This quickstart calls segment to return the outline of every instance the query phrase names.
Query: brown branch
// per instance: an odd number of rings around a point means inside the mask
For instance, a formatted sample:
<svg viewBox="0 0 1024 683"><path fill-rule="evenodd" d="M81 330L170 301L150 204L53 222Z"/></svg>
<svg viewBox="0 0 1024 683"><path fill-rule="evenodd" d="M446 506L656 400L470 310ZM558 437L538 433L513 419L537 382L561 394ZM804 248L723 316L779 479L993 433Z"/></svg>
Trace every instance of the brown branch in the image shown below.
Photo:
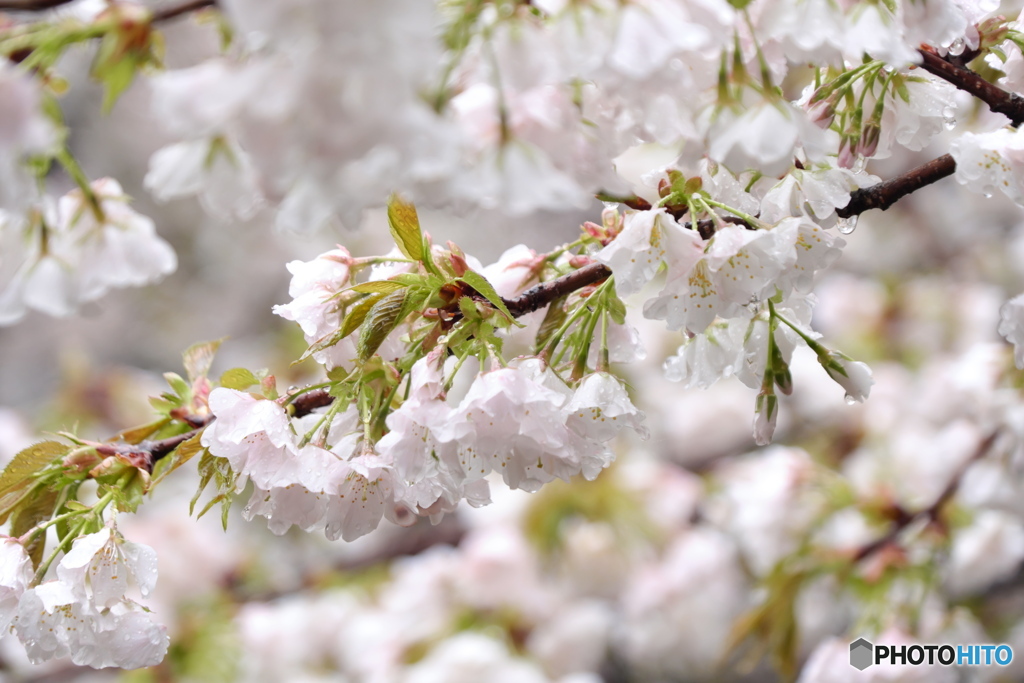
<svg viewBox="0 0 1024 683"><path fill-rule="evenodd" d="M166 21L183 15L191 12L215 6L217 0L188 0L182 3L154 10L152 17L152 23L156 23Z"/></svg>
<svg viewBox="0 0 1024 683"><path fill-rule="evenodd" d="M992 111L1003 114L1009 118L1014 127L1024 123L1024 98L990 83L969 69L959 66L929 50L921 49L922 63L920 67L986 103Z"/></svg>
<svg viewBox="0 0 1024 683"><path fill-rule="evenodd" d="M894 543L906 528L918 521L924 519L934 522L940 519L943 509L958 491L964 477L971 466L988 454L1001 432L997 429L982 441L971 456L959 467L944 489L932 504L912 514L898 508L897 516L888 532L880 538L859 548L853 555L853 562L858 563L873 555L880 550Z"/></svg>
<svg viewBox="0 0 1024 683"><path fill-rule="evenodd" d="M179 446L201 432L203 428L215 419L212 415L200 416L190 415L185 421L191 425L197 425L194 429L179 435L159 440L144 440L136 444L122 443L105 443L96 447L96 452L101 455L118 457L135 466L151 472L155 463L172 452Z"/></svg>
<svg viewBox="0 0 1024 683"><path fill-rule="evenodd" d="M217 0L188 0L184 2L153 10L152 19L153 23L169 20L194 11L215 6ZM74 0L0 0L0 11L15 11L38 12L68 4Z"/></svg>
<svg viewBox="0 0 1024 683"><path fill-rule="evenodd" d="M513 316L518 318L526 314L539 310L562 296L604 280L612 274L607 267L600 263L591 263L573 272L553 280L539 284L513 299L505 299L504 302Z"/></svg>
<svg viewBox="0 0 1024 683"><path fill-rule="evenodd" d="M136 466L151 472L154 464L171 453L179 446L195 436L216 419L215 415L184 415L176 418L194 427L191 431L178 435L159 440L144 440L136 444L120 443L106 443L96 447L97 453L106 456L118 456ZM326 390L319 389L304 393L291 402L294 417L301 417L310 413L317 408L330 405L334 399Z"/></svg>
<svg viewBox="0 0 1024 683"><path fill-rule="evenodd" d="M952 155L945 154L903 174L869 187L859 189L851 193L850 202L844 207L837 210L837 214L844 219L855 216L872 209L886 210L901 198L954 173L956 166Z"/></svg>
<svg viewBox="0 0 1024 683"><path fill-rule="evenodd" d="M2 0L0 3L0 11L42 11L70 3L73 0Z"/></svg>

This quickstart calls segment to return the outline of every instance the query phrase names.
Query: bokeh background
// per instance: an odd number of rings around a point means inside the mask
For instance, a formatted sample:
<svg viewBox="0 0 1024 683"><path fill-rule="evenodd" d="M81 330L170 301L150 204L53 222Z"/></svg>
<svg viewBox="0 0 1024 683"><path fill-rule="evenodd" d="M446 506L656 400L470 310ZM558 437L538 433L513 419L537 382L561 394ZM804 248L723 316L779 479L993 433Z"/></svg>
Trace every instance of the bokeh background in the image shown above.
<svg viewBox="0 0 1024 683"><path fill-rule="evenodd" d="M775 446L755 450L751 432L754 395L733 378L702 391L665 381L661 364L683 342L679 334L636 316L648 356L622 371L653 432L650 440L620 442L618 462L595 482L554 483L537 494L496 490L494 505L405 528L387 525L355 543L333 542L294 530L279 538L235 512L225 533L215 515L196 520L187 513L198 480L186 467L162 485L137 515L117 519L124 536L157 549L161 579L149 604L171 631L172 650L161 667L135 672L81 670L64 660L33 667L13 638L0 638L0 681L398 681L416 683L784 680L769 657L748 644L730 649L738 619L763 603L776 566L810 538L841 553L885 534L885 519L858 512L822 515L843 494L913 509L930 504L983 438L994 414L1018 409L1023 377L1012 368L1012 352L996 333L1001 303L1024 289L1024 215L1009 200L971 196L949 178L903 200L889 211L864 214L841 259L820 281L815 325L830 345L872 365L876 381L867 404L851 406L809 353L799 353L793 367L795 391L784 399ZM73 133L72 146L90 177L114 176L177 251L180 268L158 286L113 292L69 320L33 313L16 326L0 329L0 457L5 461L45 433L68 428L99 439L149 419L147 397L162 392L161 372L180 371L180 352L196 341L226 337L212 374L237 366L271 369L282 388L317 380L314 363L290 364L305 349L298 327L271 314L272 304L288 302L286 261L311 259L339 242L360 256L389 250L383 213L367 212L362 229L301 238L275 233L266 215L245 223L217 224L191 199L156 205L142 186L150 154L166 142L153 125L145 78L133 85L108 117L99 114L102 92L86 78L90 54L77 51L63 68L73 87L62 103ZM805 682L854 680L845 660L848 641L869 634L879 642L1009 642L1022 654L1013 667L987 673L909 669L884 680L1024 680L1024 507L1016 455L973 465L960 489L947 539L853 569L863 583L925 566L923 583L893 578L892 592L858 593L829 576L813 577L795 588L796 674ZM438 241L452 240L486 264L520 242L541 251L573 239L584 220L598 220L601 204L587 210L511 217L494 212L452 213L439 206L420 211L425 227ZM183 19L167 28L167 65L186 67L216 52L216 32ZM886 178L947 151L949 141L940 137L929 149L872 163L868 171ZM956 104L960 126L989 115L966 97Z"/></svg>

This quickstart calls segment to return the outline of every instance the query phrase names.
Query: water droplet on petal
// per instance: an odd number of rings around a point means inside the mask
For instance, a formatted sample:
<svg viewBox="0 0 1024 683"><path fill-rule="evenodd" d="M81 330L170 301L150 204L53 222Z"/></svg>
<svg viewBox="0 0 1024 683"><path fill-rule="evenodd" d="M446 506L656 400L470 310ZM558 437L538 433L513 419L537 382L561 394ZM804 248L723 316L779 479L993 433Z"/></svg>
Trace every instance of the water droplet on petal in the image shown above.
<svg viewBox="0 0 1024 683"><path fill-rule="evenodd" d="M847 235L852 234L857 227L858 217L856 216L852 216L847 218L840 218L837 222L837 227L840 233Z"/></svg>
<svg viewBox="0 0 1024 683"><path fill-rule="evenodd" d="M844 399L845 397L845 402L849 405L853 405L857 403L858 403L857 399L851 395L852 394L846 393Z"/></svg>
<svg viewBox="0 0 1024 683"><path fill-rule="evenodd" d="M950 54L955 55L959 55L963 53L965 48L965 41L961 38L956 38L950 45L948 50Z"/></svg>
<svg viewBox="0 0 1024 683"><path fill-rule="evenodd" d="M988 199L990 199L993 197L993 193L990 191L987 191L987 190L983 192L983 196Z"/></svg>

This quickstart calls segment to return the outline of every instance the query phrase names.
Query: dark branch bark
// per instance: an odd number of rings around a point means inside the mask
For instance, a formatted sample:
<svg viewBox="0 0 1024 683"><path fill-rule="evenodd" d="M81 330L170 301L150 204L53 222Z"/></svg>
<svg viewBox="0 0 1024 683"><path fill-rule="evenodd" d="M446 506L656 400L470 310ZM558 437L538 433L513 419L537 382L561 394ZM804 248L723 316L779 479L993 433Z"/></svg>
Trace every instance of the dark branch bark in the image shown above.
<svg viewBox="0 0 1024 683"><path fill-rule="evenodd" d="M990 83L972 71L957 65L933 52L923 49L919 51L923 59L921 67L936 76L969 93L987 104L992 111L1003 114L1009 118L1014 127L1024 123L1024 98L1014 93L1008 92Z"/></svg>
<svg viewBox="0 0 1024 683"><path fill-rule="evenodd" d="M859 189L851 193L851 198L847 206L837 210L837 214L844 219L855 216L872 209L886 210L901 198L954 173L956 165L952 156L945 154L903 174L869 187Z"/></svg>
<svg viewBox="0 0 1024 683"><path fill-rule="evenodd" d="M73 0L2 0L0 3L0 10L5 11L41 11L70 3Z"/></svg>
<svg viewBox="0 0 1024 683"><path fill-rule="evenodd" d="M188 13L216 5L216 0L188 0L181 3L160 8L153 11L152 19L153 23L169 20ZM0 0L0 11L42 11L70 3L73 0Z"/></svg>
<svg viewBox="0 0 1024 683"><path fill-rule="evenodd" d="M162 22L202 9L212 7L216 5L216 0L190 0L178 4L165 7L154 10L152 18L152 23Z"/></svg>
<svg viewBox="0 0 1024 683"><path fill-rule="evenodd" d="M561 296L565 295L601 281L605 279L611 275L611 271L601 263L591 263L573 272L556 279L539 284L513 299L506 299L505 304L514 317L520 317L528 313L539 310Z"/></svg>

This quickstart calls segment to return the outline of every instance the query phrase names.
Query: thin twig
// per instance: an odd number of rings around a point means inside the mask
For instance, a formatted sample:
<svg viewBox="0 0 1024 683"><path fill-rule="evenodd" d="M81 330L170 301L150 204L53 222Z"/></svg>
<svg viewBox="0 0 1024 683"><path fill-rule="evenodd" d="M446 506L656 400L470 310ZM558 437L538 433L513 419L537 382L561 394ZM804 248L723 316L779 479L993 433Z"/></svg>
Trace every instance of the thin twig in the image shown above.
<svg viewBox="0 0 1024 683"><path fill-rule="evenodd" d="M0 3L0 11L42 11L70 3L73 0L2 0Z"/></svg>
<svg viewBox="0 0 1024 683"><path fill-rule="evenodd" d="M952 155L945 154L903 174L869 187L859 189L851 193L851 198L847 206L837 210L837 214L844 219L855 216L872 209L886 210L901 198L954 173L956 166Z"/></svg>
<svg viewBox="0 0 1024 683"><path fill-rule="evenodd" d="M179 446L198 434L217 418L207 413L206 415L188 415L177 418L195 428L182 434L155 441L144 440L136 444L120 443L105 443L96 448L97 453L107 456L118 456L130 462L134 465L151 471L154 464L171 453ZM317 408L330 405L334 399L326 390L320 389L305 393L291 402L294 417L301 417L310 413Z"/></svg>
<svg viewBox="0 0 1024 683"><path fill-rule="evenodd" d="M873 555L880 550L894 543L906 528L919 520L926 519L933 522L939 520L945 506L958 491L963 479L970 467L989 453L1000 433L997 429L982 441L971 456L959 467L938 497L931 505L914 513L898 510L898 515L885 535L863 546L853 554L853 563L860 562Z"/></svg>
<svg viewBox="0 0 1024 683"><path fill-rule="evenodd" d="M183 15L191 12L215 6L217 0L186 0L188 1L154 10L152 18L153 23L166 21Z"/></svg>
<svg viewBox="0 0 1024 683"><path fill-rule="evenodd" d="M992 111L1003 114L1009 118L1014 127L1024 123L1024 98L990 83L971 70L957 65L929 50L921 49L922 63L920 67L986 103Z"/></svg>

